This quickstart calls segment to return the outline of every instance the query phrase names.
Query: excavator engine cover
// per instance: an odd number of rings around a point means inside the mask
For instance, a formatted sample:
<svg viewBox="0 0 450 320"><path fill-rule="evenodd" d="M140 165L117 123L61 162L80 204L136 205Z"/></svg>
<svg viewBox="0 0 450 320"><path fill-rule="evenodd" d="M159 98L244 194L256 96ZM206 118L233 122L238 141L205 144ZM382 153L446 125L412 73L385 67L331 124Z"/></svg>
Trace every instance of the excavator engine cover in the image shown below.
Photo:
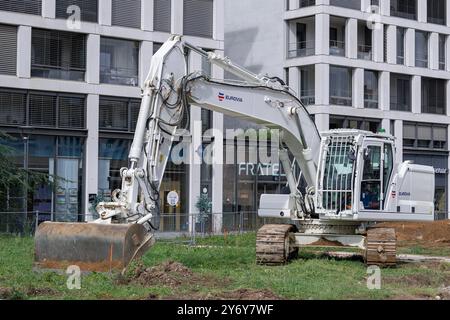
<svg viewBox="0 0 450 320"><path fill-rule="evenodd" d="M38 228L35 235L35 267L42 269L65 269L69 266L74 265L78 266L81 271L91 271L106 272L125 269L133 259L143 255L154 243L154 236L147 231L141 224L112 224L44 222Z"/></svg>

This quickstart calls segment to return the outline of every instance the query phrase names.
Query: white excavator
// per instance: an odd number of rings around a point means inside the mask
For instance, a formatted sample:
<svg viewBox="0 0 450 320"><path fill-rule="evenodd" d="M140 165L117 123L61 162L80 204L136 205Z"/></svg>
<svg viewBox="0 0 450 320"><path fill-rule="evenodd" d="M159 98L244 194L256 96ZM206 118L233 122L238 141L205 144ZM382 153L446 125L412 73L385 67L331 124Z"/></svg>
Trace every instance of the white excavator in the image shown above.
<svg viewBox="0 0 450 320"><path fill-rule="evenodd" d="M257 233L256 248L256 262L265 265L277 265L286 263L298 253L298 248L307 245L329 243L362 248L367 265L387 266L396 264L396 237L394 228L377 227L377 223L395 221L434 221L434 168L427 166L417 165L410 162L396 163L395 138L386 134L347 129L342 129L319 133L310 115L292 90L280 78L257 75L213 53L204 51L182 40L181 36L171 36L153 57L148 77L143 88L142 101L133 142L129 155L130 166L121 170L122 188L113 192L112 202L99 203L97 208L100 218L96 221L84 223L43 222L35 234L35 264L41 268L65 268L69 265L78 265L83 270L106 270L126 268L130 261L146 252L154 243L154 231L158 229L160 216L159 191L174 139L188 112L190 104L256 123L271 129L279 129L280 161L287 178L290 194L265 194L261 196L258 213L259 217L268 218L276 223L263 226ZM238 77L240 81L213 80L199 70L189 71L189 54L199 54L213 64ZM307 188L300 188L300 177L293 172L293 161L297 162Z"/></svg>

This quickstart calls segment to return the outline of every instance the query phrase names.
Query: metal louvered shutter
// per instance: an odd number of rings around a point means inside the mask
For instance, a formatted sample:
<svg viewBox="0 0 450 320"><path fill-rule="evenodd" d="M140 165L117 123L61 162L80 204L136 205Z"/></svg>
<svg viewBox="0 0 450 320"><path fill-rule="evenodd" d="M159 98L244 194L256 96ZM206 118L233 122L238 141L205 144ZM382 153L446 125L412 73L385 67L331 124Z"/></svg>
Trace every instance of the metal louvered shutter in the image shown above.
<svg viewBox="0 0 450 320"><path fill-rule="evenodd" d="M138 118L140 109L141 102L138 100L132 100L130 103L130 131L134 132L136 128Z"/></svg>
<svg viewBox="0 0 450 320"><path fill-rule="evenodd" d="M203 37L212 38L213 36L213 0L184 0L184 7L183 30L183 34L187 35Z"/></svg>
<svg viewBox="0 0 450 320"><path fill-rule="evenodd" d="M133 28L141 28L141 0L113 0L112 5L112 25Z"/></svg>
<svg viewBox="0 0 450 320"><path fill-rule="evenodd" d="M1 46L0 55L0 74L11 75L16 75L17 57L17 27L5 25L0 25L0 48Z"/></svg>
<svg viewBox="0 0 450 320"><path fill-rule="evenodd" d="M30 94L29 109L29 123L31 126L44 127L55 127L56 123L56 103L57 97L52 95L48 95Z"/></svg>
<svg viewBox="0 0 450 320"><path fill-rule="evenodd" d="M67 12L68 7L74 5L79 7L81 12L81 21L93 22L98 23L98 0L56 0L56 18L60 18L65 19L71 16L72 12L68 13Z"/></svg>
<svg viewBox="0 0 450 320"><path fill-rule="evenodd" d="M0 10L7 11L37 15L41 15L42 7L42 0L0 0Z"/></svg>
<svg viewBox="0 0 450 320"><path fill-rule="evenodd" d="M0 124L7 125L25 125L26 99L26 94L22 93L8 92L0 91Z"/></svg>
<svg viewBox="0 0 450 320"><path fill-rule="evenodd" d="M59 100L58 118L58 124L59 128L63 128L84 129L85 127L85 116L84 118L85 110L85 99L80 97L66 97L62 96Z"/></svg>
<svg viewBox="0 0 450 320"><path fill-rule="evenodd" d="M128 131L128 110L127 101L121 100L116 100L104 98L100 98L100 105L99 128L109 130Z"/></svg>
<svg viewBox="0 0 450 320"><path fill-rule="evenodd" d="M157 31L167 32L171 32L171 0L154 0L154 30Z"/></svg>

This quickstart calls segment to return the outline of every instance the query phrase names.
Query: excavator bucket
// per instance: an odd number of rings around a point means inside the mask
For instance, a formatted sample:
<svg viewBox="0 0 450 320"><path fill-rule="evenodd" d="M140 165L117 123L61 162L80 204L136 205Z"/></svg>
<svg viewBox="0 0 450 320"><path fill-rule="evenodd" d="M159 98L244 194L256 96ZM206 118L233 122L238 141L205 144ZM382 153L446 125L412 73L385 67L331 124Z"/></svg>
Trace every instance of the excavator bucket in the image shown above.
<svg viewBox="0 0 450 320"><path fill-rule="evenodd" d="M69 266L74 265L78 266L81 271L88 271L109 272L113 270L123 271L133 259L140 257L155 243L154 235L148 232L141 224L112 224L44 222L38 228L35 235L35 267L42 269L65 269Z"/></svg>

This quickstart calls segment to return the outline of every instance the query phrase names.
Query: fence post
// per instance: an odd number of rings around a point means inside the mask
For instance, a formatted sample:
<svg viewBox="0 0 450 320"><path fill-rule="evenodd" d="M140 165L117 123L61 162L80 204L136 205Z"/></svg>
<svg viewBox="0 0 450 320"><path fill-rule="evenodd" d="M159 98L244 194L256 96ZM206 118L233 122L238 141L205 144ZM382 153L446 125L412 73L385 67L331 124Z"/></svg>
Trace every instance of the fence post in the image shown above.
<svg viewBox="0 0 450 320"><path fill-rule="evenodd" d="M35 228L34 232L36 232L38 228L39 222L39 212L37 209L36 213L35 222Z"/></svg>
<svg viewBox="0 0 450 320"><path fill-rule="evenodd" d="M240 214L240 225L239 232L242 233L243 233L243 229L244 217L244 212L241 211Z"/></svg>

